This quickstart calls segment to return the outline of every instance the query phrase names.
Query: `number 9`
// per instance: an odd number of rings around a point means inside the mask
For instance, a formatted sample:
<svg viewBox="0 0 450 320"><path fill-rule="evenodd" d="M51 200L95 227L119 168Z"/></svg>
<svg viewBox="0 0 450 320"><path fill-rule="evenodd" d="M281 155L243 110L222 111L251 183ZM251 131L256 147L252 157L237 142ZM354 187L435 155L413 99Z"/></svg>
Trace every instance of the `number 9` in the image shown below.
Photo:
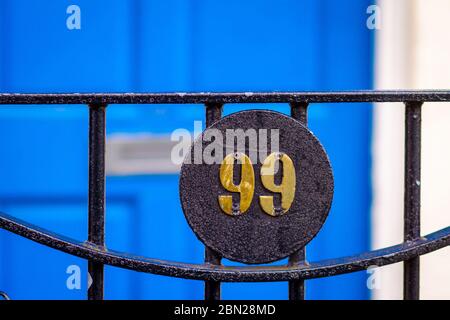
<svg viewBox="0 0 450 320"><path fill-rule="evenodd" d="M290 208L295 197L296 179L295 169L292 160L287 154L276 152L274 152L265 159L261 168L261 180L264 187L270 191L281 194L281 209L274 206L273 196L260 196L260 204L263 210L269 215L276 216L286 213ZM275 166L277 159L283 164L282 181L280 185L275 185L274 179L275 173Z"/></svg>
<svg viewBox="0 0 450 320"><path fill-rule="evenodd" d="M229 215L236 215L244 213L248 210L251 204L254 192L255 180L253 167L249 157L242 153L232 153L225 157L220 167L220 179L221 183L225 189L231 192L235 192L240 193L240 199L239 208L233 207L232 195L219 195L219 203L222 210ZM234 160L238 160L241 164L241 180L238 185L234 185L233 178Z"/></svg>

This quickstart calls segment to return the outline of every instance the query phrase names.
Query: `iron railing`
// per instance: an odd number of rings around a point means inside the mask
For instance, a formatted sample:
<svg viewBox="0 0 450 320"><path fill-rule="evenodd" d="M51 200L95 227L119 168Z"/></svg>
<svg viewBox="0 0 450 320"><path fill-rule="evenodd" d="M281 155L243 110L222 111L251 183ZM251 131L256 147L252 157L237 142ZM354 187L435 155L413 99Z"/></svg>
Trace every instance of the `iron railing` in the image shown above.
<svg viewBox="0 0 450 320"><path fill-rule="evenodd" d="M382 266L404 261L404 299L419 299L419 272L421 255L446 247L450 244L450 226L426 236L420 236L420 184L421 152L421 107L424 102L435 102L450 101L450 91L355 91L353 92L306 92L268 93L208 93L114 94L0 94L0 104L29 105L56 104L84 104L89 106L89 200L88 213L89 217L88 242L81 242L47 231L3 213L0 214L0 227L21 236L60 251L88 260L88 269L94 281L88 291L88 299L103 299L104 289L103 268L105 264L137 271L175 277L205 281L205 299L212 300L220 299L221 282L248 282L285 281L289 282L289 298L295 300L304 299L304 280L359 271L375 265ZM288 264L284 266L257 267L245 266L221 266L221 255L206 246L205 264L194 264L175 262L129 255L111 250L105 248L105 147L106 105L111 104L202 104L206 106L206 126L221 118L223 105L230 103L289 103L291 107L291 116L307 125L307 108L309 103L332 103L354 102L405 102L405 153L404 242L395 246L363 253L357 255L311 263L306 262L304 248L290 256Z"/></svg>

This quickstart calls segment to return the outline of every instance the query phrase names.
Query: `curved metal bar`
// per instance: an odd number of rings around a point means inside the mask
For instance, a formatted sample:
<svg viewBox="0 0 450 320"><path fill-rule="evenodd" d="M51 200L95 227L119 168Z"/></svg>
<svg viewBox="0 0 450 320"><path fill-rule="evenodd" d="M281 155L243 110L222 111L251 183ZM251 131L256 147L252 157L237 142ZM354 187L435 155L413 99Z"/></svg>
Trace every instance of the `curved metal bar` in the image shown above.
<svg viewBox="0 0 450 320"><path fill-rule="evenodd" d="M393 102L416 101L450 101L450 90L410 90L408 91L353 91L331 92L258 92L236 93L212 93L208 92L194 93L88 93L80 94L76 93L68 94L0 94L0 104L183 104L228 103L280 103L299 102L316 103L339 102Z"/></svg>
<svg viewBox="0 0 450 320"><path fill-rule="evenodd" d="M137 271L167 276L200 280L235 282L289 281L288 280L308 279L336 275L363 270L372 265L382 266L402 261L437 250L446 246L450 245L450 226L421 238L394 246L357 255L342 258L325 260L305 266L263 266L251 267L245 266L235 267L217 266L206 264L189 264L141 257L100 248L90 243L84 243L55 234L0 212L0 227L21 236L47 246L81 258L109 265Z"/></svg>
<svg viewBox="0 0 450 320"><path fill-rule="evenodd" d="M4 298L2 299L5 300L11 300L10 298L5 292L1 291L0 292L0 297Z"/></svg>

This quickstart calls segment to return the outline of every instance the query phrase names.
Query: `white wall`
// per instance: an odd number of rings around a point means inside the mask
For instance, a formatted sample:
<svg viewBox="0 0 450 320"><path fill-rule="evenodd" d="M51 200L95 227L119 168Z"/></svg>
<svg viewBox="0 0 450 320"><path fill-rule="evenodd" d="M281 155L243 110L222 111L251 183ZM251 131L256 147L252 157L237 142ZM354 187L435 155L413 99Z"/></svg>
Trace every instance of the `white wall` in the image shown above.
<svg viewBox="0 0 450 320"><path fill-rule="evenodd" d="M381 13L381 28L376 31L376 89L450 89L450 0L378 0ZM376 104L374 115L373 165L374 192L372 216L374 229L373 236L373 248L380 248L402 242L403 228L403 203L404 107L400 104ZM428 103L423 106L422 119L422 177L421 181L422 211L422 236L450 225L450 103ZM424 256L421 260L421 299L450 299L450 248L446 248L441 251ZM381 268L379 289L373 291L373 299L402 299L402 264Z"/></svg>

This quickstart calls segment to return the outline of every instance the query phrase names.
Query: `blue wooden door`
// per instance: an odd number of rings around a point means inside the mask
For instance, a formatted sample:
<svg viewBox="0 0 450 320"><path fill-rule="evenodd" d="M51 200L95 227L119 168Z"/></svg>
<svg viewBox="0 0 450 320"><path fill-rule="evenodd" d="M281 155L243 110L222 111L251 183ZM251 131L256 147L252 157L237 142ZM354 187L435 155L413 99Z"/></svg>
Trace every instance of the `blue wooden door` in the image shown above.
<svg viewBox="0 0 450 320"><path fill-rule="evenodd" d="M51 1L3 0L0 4L0 92L108 92L221 91L275 91L371 89L372 37L365 24L368 1L342 1L338 7L332 0L238 1L138 0L134 1L104 0ZM82 240L87 238L87 130L88 112L85 106L5 106L0 109L1 156L0 161L0 210L54 231ZM323 229L307 248L308 259L312 261L360 252L368 249L369 239L371 110L368 104L310 106L309 125L323 143L330 157L335 176L335 194L332 211ZM185 222L178 200L178 178L177 174L154 174L112 175L107 177L106 242L109 248L147 256L183 261L202 262L203 248ZM60 253L0 231L0 289L9 293L12 298L85 299L86 281L78 291L66 287L68 266L79 265L84 280L87 276L85 261ZM204 120L204 109L199 106L133 106L108 106L107 117L108 140L121 134L132 138L142 135L166 136L179 127L193 131L194 120ZM203 291L201 282L136 273L106 266L106 298L141 299L161 298L201 299ZM307 281L307 298L367 298L366 273ZM223 298L287 298L287 283L253 284L223 284ZM81 29L67 29L67 8L74 3L80 7ZM268 108L288 113L288 105L229 106L224 107L226 114L245 108Z"/></svg>

